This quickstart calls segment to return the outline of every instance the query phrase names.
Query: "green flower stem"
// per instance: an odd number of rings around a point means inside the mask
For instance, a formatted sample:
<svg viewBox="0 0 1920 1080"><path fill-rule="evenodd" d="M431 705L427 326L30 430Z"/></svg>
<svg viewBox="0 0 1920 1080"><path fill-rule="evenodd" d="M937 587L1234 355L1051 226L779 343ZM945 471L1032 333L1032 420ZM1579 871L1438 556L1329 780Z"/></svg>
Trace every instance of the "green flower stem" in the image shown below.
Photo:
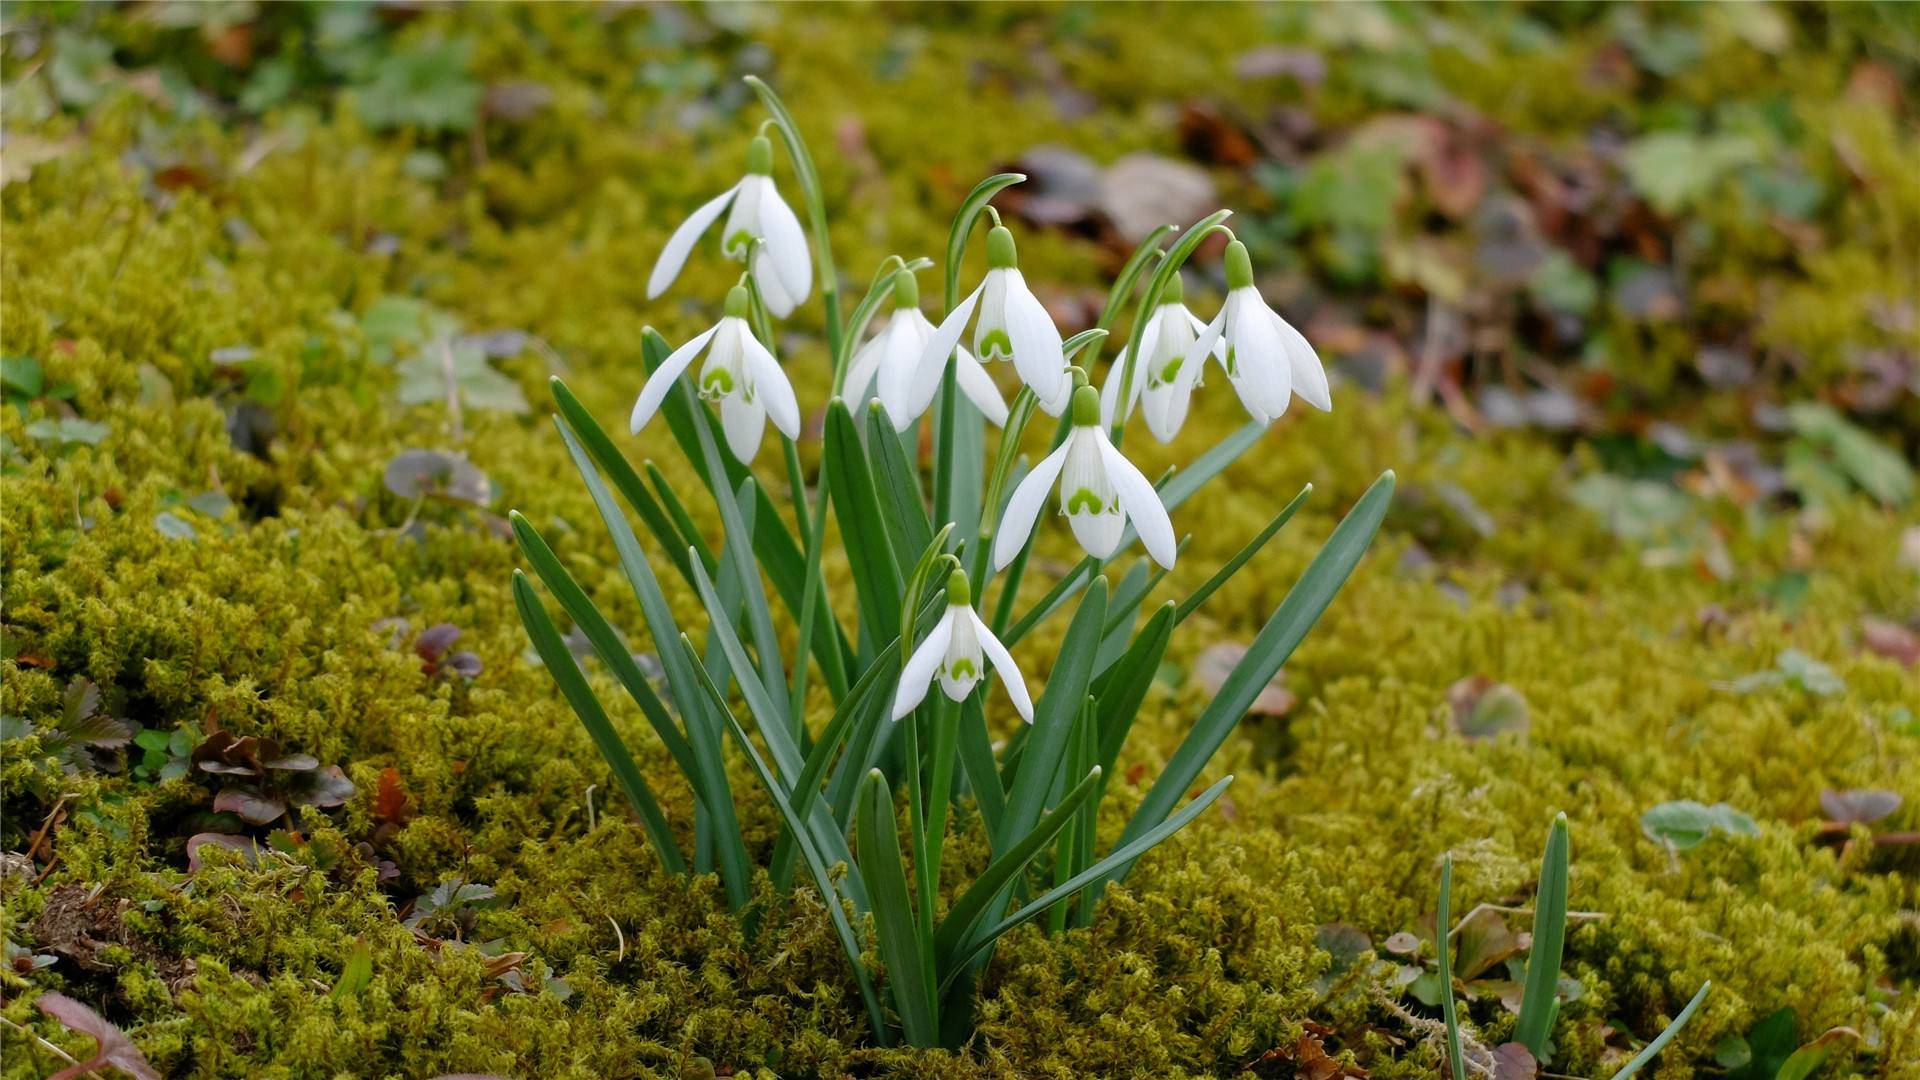
<svg viewBox="0 0 1920 1080"><path fill-rule="evenodd" d="M909 830L918 899L916 917L929 951L933 930L933 868L928 858L926 812L923 800L922 768L919 729L927 710L919 709L899 722L905 744L901 766L906 776L909 795Z"/></svg>
<svg viewBox="0 0 1920 1080"><path fill-rule="evenodd" d="M933 708L933 761L928 793L926 855L929 866L927 874L928 890L921 901L923 923L930 927L938 889L940 866L952 789L952 783L957 752L959 703L953 702L942 691Z"/></svg>
<svg viewBox="0 0 1920 1080"><path fill-rule="evenodd" d="M824 200L818 173L811 155L791 114L777 94L757 76L749 75L743 79L755 92L771 114L793 163L807 208L810 228L812 232L825 315L825 325L830 355L839 356L844 329L841 323L838 278L831 251Z"/></svg>
<svg viewBox="0 0 1920 1080"><path fill-rule="evenodd" d="M1158 306L1171 278L1178 274L1181 268L1203 241L1216 232L1229 232L1222 223L1231 215L1231 211L1222 209L1196 222L1172 245L1157 267L1140 302L1129 337L1126 363L1120 374L1121 380L1110 438L1117 448L1121 445L1126 421L1132 410L1132 389L1147 321Z"/></svg>

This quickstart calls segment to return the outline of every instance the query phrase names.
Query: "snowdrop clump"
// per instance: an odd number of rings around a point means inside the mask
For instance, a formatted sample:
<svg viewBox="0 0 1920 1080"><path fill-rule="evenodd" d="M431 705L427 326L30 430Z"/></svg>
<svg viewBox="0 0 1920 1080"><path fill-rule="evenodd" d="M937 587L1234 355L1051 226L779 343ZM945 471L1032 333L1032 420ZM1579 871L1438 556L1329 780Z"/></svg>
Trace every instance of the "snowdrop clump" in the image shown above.
<svg viewBox="0 0 1920 1080"><path fill-rule="evenodd" d="M718 255L745 265L711 326L675 346L648 329L629 431L655 457L668 445L689 459L704 492L683 496L657 468L640 471L561 380L553 383L559 431L600 512L646 625L629 635L614 626L526 516L510 518L533 578L516 571L514 597L537 653L600 748L666 872L716 874L735 907L748 907L757 871L789 890L798 874L824 899L877 1042L961 1046L970 1037L977 984L998 938L1039 915L1050 930L1091 923L1104 887L1219 798L1230 776L1188 799L1210 760L1361 558L1391 499L1392 473L1382 475L1352 507L1166 764L1103 855L1094 836L1099 801L1175 630L1276 535L1312 489L1271 508L1272 521L1220 568L1168 582L1181 550L1178 520L1186 502L1266 437L1295 396L1330 410L1330 388L1318 354L1260 295L1244 244L1226 245L1223 304L1206 323L1186 306L1181 274L1203 241L1226 230L1227 211L1149 235L1122 270L1096 327L1065 336L1021 272L1014 236L990 201L1021 175L989 176L961 204L948 235L938 321L923 312L919 278L931 259L889 256L858 303L844 309L821 184L809 151L781 100L760 79L747 79L772 117L748 146L744 177L694 210L668 237L646 283L649 301L666 295L721 216ZM1134 412L1162 443L1180 433L1205 369L1217 364L1250 419L1217 445L1152 481L1123 449ZM685 789L658 793L639 769L533 581L539 579L674 760ZM744 840L726 765L730 750L746 761L785 827L758 867ZM971 881L942 874L942 849L954 815L978 815L993 858ZM1070 536L1084 555L1063 575L1027 586L1030 552ZM780 339L819 342L777 357L773 322L798 316L819 285L820 313ZM1131 328L1098 390L1089 377L1112 326ZM961 256L983 231L987 271L962 294ZM679 623L663 578L699 600L704 624ZM822 416L816 471L801 454L803 408ZM802 214L783 198L769 128L784 147ZM779 441L781 476L755 471L769 419ZM709 502L725 533L717 547L702 535L689 508ZM644 632L665 676L657 686L630 652ZM1066 619L1045 654L1026 643L1040 625ZM1137 538L1143 554L1112 583L1106 576ZM905 859L897 807L908 803ZM1149 606L1158 587L1180 595ZM862 957L881 958L885 981Z"/></svg>

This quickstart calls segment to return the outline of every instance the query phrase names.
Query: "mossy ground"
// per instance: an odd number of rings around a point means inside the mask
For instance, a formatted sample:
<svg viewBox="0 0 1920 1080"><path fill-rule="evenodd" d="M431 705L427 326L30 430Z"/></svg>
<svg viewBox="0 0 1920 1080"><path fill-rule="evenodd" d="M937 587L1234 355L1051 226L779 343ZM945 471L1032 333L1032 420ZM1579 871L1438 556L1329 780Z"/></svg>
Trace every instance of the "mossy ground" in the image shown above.
<svg viewBox="0 0 1920 1080"><path fill-rule="evenodd" d="M1747 208L1707 198L1682 218L1710 268L1692 316L1650 326L1606 305L1587 326L1609 349L1569 359L1616 381L1615 405L1726 426L1742 414L1689 373L1715 326L1771 345L1779 393L1849 401L1855 346L1916 348L1875 298L1912 296L1920 156L1910 101L1883 106L1848 83L1876 36L1914 29L1897 9L1771 14L1757 29L1732 8L1633 9L1701 50L1674 74L1596 86L1587 73L1614 62L1623 9L1490 14L1427 46L1398 9L1102 8L594 10L553 6L440 10L344 35L322 11L269 10L236 60L227 26L175 26L153 13L8 8L66 58L43 70L9 53L0 332L64 391L4 410L5 714L48 728L75 676L98 684L107 711L151 729L214 723L341 764L360 792L343 810L304 812L299 852L185 872L187 824L211 799L204 784L63 772L35 736L6 743L4 849L37 856L6 888L6 940L59 958L38 973L5 972L5 1019L80 1053L86 1045L33 1010L33 993L58 988L97 1007L169 1075L691 1075L697 1061L751 1075L1287 1076L1305 1025L1378 1077L1435 1075L1437 1047L1369 992L1324 996L1320 927L1345 923L1381 942L1432 913L1441 854L1456 858L1455 904L1528 904L1548 821L1570 815L1575 908L1566 969L1584 991L1562 1011L1554 1073L1592 1076L1660 1029L1704 979L1716 990L1652 1075L1716 1075L1715 1047L1787 1007L1803 1040L1842 1025L1828 1073L1913 1076L1920 1051L1916 849L1815 844L1822 789L1892 789L1906 800L1884 829L1920 824L1920 686L1911 667L1860 647L1861 619L1920 617L1912 512L1860 494L1744 502L1722 487L1665 488L1684 508L1650 538L1624 538L1570 493L1621 458L1617 431L1582 445L1534 432L1467 435L1441 410L1411 404L1403 375L1368 393L1335 345L1336 411L1292 413L1175 522L1195 537L1161 592L1184 596L1309 481L1307 509L1177 637L1102 820L1109 838L1206 696L1190 672L1207 645L1250 638L1366 483L1395 468L1402 493L1371 554L1286 670L1297 704L1285 718L1251 718L1208 773L1240 775L1223 804L1141 864L1086 931L1011 936L989 970L975 1042L963 1054L877 1050L815 897L765 895L758 933L746 935L711 878L668 878L610 794L608 770L528 649L507 591L517 552L493 515L517 507L548 535L617 624L642 624L542 404L554 370L616 431L638 386L642 325L678 340L701 326L732 270L702 249L668 299L645 302L644 275L671 225L734 176L754 112L731 77L760 70L781 89L821 157L841 268L857 284L886 253L937 253L951 208L974 179L1046 141L1109 159L1131 150L1179 153L1178 103L1264 114L1278 89L1232 73L1234 57L1263 42L1313 46L1335 68L1310 113L1338 130L1433 91L1494 118L1514 145L1611 122L1635 134L1734 99L1795 117L1785 148L1831 192L1815 216L1828 241L1796 255ZM422 298L472 330L518 327L538 338L497 363L534 405L528 414L396 402L396 372L370 350L365 312L391 295ZM503 988L482 951L403 927L396 911L451 876L492 886L501 902L471 913L458 936L524 953L529 992ZM393 85L357 69L236 114L268 57L305 56L294 76L366 44L453 59ZM1363 312L1409 282L1342 279L1344 233L1275 230L1263 244L1297 285ZM382 485L387 461L413 447L463 451L493 482L489 509L407 503ZM1760 829L1673 855L1641 833L1643 811L1677 798L1733 804ZM1470 742L1451 730L1448 688L1474 674L1511 684L1531 706L1526 733ZM1103 265L1081 237L1023 226L1022 263L1034 282L1102 286ZM471 682L431 676L385 620L457 624L485 667ZM1237 421L1225 385L1208 385L1175 446L1138 445L1148 474L1196 454ZM481 127L390 114L397 85L472 119L480 83L544 91L525 119L496 104ZM784 330L782 353L806 403L827 384L814 304ZM636 715L616 716L679 829L692 818L667 756ZM1791 648L1825 663L1843 686L1733 685ZM1278 218L1271 188L1216 169L1251 236ZM686 493L699 485L657 427L623 445ZM9 1027L4 1075L42 1076L57 1060ZM96 444L61 445L27 426L67 415L107 426ZM1401 63L1408 101L1338 70ZM386 768L413 802L402 828L374 806ZM749 796L740 808L756 852L777 833L771 807ZM1914 450L1912 396L1878 422L1881 438ZM1064 623L1056 619L1019 650L1038 682ZM373 974L357 993L331 992L361 941ZM1049 535L1026 585L1042 591L1068 547ZM326 857L365 841L399 873ZM235 416L272 425L256 453L234 438ZM1472 1017L1496 1041L1512 1018L1485 999ZM1068 119L1045 87L1082 93L1088 111Z"/></svg>

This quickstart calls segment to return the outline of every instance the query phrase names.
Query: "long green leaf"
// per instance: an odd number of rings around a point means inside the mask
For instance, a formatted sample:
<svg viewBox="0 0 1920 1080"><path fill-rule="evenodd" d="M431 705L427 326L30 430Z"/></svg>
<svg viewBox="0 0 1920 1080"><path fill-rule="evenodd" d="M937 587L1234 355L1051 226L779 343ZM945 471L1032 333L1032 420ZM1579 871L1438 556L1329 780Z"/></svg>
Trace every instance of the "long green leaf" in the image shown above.
<svg viewBox="0 0 1920 1080"><path fill-rule="evenodd" d="M550 389L561 415L612 480L614 486L635 511L663 549L669 553L681 575L690 582L690 571L686 563L685 550L689 543L666 511L647 489L632 467L563 381L556 376L550 380Z"/></svg>
<svg viewBox="0 0 1920 1080"><path fill-rule="evenodd" d="M1688 1022L1707 996L1712 986L1711 981L1706 981L1681 1012L1660 1034L1613 1076L1612 1080L1626 1080L1636 1074L1656 1057Z"/></svg>
<svg viewBox="0 0 1920 1080"><path fill-rule="evenodd" d="M955 952L964 944L989 906L1031 863L1072 819L1072 815L1099 790L1102 771L1097 765L1031 830L1003 853L994 857L986 868L951 907L936 932L934 947L937 970L944 971L950 967Z"/></svg>
<svg viewBox="0 0 1920 1080"><path fill-rule="evenodd" d="M685 874L686 864L673 833L643 776L611 723L523 571L513 571L512 590L519 613L536 650L572 708L587 729L629 801L638 814L651 843L664 866L673 874Z"/></svg>
<svg viewBox="0 0 1920 1080"><path fill-rule="evenodd" d="M945 973L941 986L942 991L996 940L1007 932L1043 913L1053 905L1094 883L1111 878L1121 867L1129 866L1143 854L1190 822L1215 801L1234 779L1230 775L1221 779L1174 814L1136 838L1125 840L1105 857L1064 883L1036 899L1015 913L974 936L970 943L955 956L953 966Z"/></svg>
<svg viewBox="0 0 1920 1080"><path fill-rule="evenodd" d="M922 938L909 894L890 789L879 769L871 770L862 784L856 823L856 847L870 895L879 948L888 969L888 986L908 1041L915 1046L937 1046L939 1027L931 973L926 963L932 946ZM931 906L935 898L925 895L920 902Z"/></svg>
<svg viewBox="0 0 1920 1080"><path fill-rule="evenodd" d="M693 671L670 645L680 634L670 606L637 539L584 445L567 423L556 422L564 443L611 537L623 571L633 591L662 662L671 694L680 711L703 788L713 796L702 802L712 816L717 843L733 847L742 844L723 761L718 723L702 706ZM744 850L727 852L724 865L740 867L741 886L729 885L730 890L747 885Z"/></svg>
<svg viewBox="0 0 1920 1080"><path fill-rule="evenodd" d="M1309 483L1264 528L1199 588L1180 604L1175 616L1175 624L1181 623L1204 603L1222 585L1250 561L1280 529L1284 527L1314 489Z"/></svg>
<svg viewBox="0 0 1920 1080"><path fill-rule="evenodd" d="M1443 1018L1446 1031L1446 1039L1453 1080L1466 1080L1467 1076L1458 1021L1452 973L1452 927L1450 909L1452 869L1452 855L1448 853L1443 862L1437 916L1439 981L1441 985Z"/></svg>
<svg viewBox="0 0 1920 1080"><path fill-rule="evenodd" d="M863 951L843 909L833 879L834 861L829 861L813 843L801 815L792 804L773 773L711 679L701 670L700 688L713 711L720 716L748 758L763 787L797 841L814 884L847 957L877 1040L884 1046L892 1045L892 1034L862 958ZM684 661L698 668L698 656L690 640L681 634L677 651ZM848 875L842 879L842 889L858 880L856 867L847 858Z"/></svg>
<svg viewBox="0 0 1920 1080"><path fill-rule="evenodd" d="M1258 635L1242 659L1197 720L1125 828L1122 839L1142 835L1169 812L1235 728L1253 702L1331 602L1366 551L1391 500L1395 476L1389 471L1376 480L1336 529ZM1124 865L1114 879L1124 877Z"/></svg>
<svg viewBox="0 0 1920 1080"><path fill-rule="evenodd" d="M1158 609L1135 637L1126 654L1102 675L1094 690L1099 741L1098 763L1110 772L1156 675L1170 641L1176 620L1174 605L1169 601Z"/></svg>
<svg viewBox="0 0 1920 1080"><path fill-rule="evenodd" d="M1514 1038L1528 1047L1538 1061L1548 1061L1547 1046L1557 1008L1558 982L1561 969L1568 898L1569 846L1567 819L1561 812L1551 826L1540 875L1525 986Z"/></svg>
<svg viewBox="0 0 1920 1080"><path fill-rule="evenodd" d="M903 589L898 554L885 525L872 473L854 421L844 401L837 399L828 406L826 417L824 470L832 475L831 496L852 569L865 637L876 643L899 636L899 606Z"/></svg>
<svg viewBox="0 0 1920 1080"><path fill-rule="evenodd" d="M1089 588L1067 632L1041 698L1035 707L1034 720L1019 768L1009 785L1006 807L994 836L993 851L1007 850L1017 838L1029 832L1038 821L1075 722L1086 697L1106 608L1107 590L1103 577Z"/></svg>
<svg viewBox="0 0 1920 1080"><path fill-rule="evenodd" d="M934 525L930 523L914 466L907 458L901 441L882 403L876 398L867 408L867 444L877 491L885 508L895 551L900 555L899 562L904 565L907 553L923 552L931 541Z"/></svg>

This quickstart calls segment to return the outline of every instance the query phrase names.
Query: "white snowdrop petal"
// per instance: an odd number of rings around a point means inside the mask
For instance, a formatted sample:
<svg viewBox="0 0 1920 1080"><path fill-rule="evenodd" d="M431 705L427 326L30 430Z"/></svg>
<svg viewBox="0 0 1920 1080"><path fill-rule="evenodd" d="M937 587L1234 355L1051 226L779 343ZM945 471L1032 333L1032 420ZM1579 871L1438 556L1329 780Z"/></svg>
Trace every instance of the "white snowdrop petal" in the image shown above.
<svg viewBox="0 0 1920 1080"><path fill-rule="evenodd" d="M935 365L936 370L942 369L949 355L958 344L963 331L981 296L984 285L977 288L952 309L933 332L923 349L919 366Z"/></svg>
<svg viewBox="0 0 1920 1080"><path fill-rule="evenodd" d="M743 463L750 463L756 454L764 432L766 410L759 400L747 401L743 394L733 393L721 398L719 405L723 430L728 446L736 458Z"/></svg>
<svg viewBox="0 0 1920 1080"><path fill-rule="evenodd" d="M650 274L647 289L647 299L657 298L677 278L694 246L702 235L735 198L741 185L737 183L695 210L669 237Z"/></svg>
<svg viewBox="0 0 1920 1080"><path fill-rule="evenodd" d="M775 267L773 255L767 245L763 244L757 248L753 257L752 268L753 280L768 311L775 318L784 319L791 315L798 302L788 291Z"/></svg>
<svg viewBox="0 0 1920 1080"><path fill-rule="evenodd" d="M843 395L850 403L858 403L866 397L873 384L879 368L886 334L884 326L880 333L859 347L853 356L843 388Z"/></svg>
<svg viewBox="0 0 1920 1080"><path fill-rule="evenodd" d="M996 385L981 363L963 348L956 351L955 368L957 386L990 423L1004 428L1010 412Z"/></svg>
<svg viewBox="0 0 1920 1080"><path fill-rule="evenodd" d="M1112 445L1102 430L1096 429L1102 456L1122 509L1140 537L1143 545L1154 560L1169 569L1173 568L1178 545L1169 516L1157 492L1145 476Z"/></svg>
<svg viewBox="0 0 1920 1080"><path fill-rule="evenodd" d="M1274 313L1273 318L1282 339L1290 369L1293 392L1321 411L1331 411L1330 390L1325 371L1314 349L1304 336L1282 317Z"/></svg>
<svg viewBox="0 0 1920 1080"><path fill-rule="evenodd" d="M981 679L983 661L973 621L969 616L970 608L950 606L944 619L951 624L952 630L944 661L936 674L943 690L949 700L964 701Z"/></svg>
<svg viewBox="0 0 1920 1080"><path fill-rule="evenodd" d="M954 625L954 616L950 608L910 658L902 670L892 709L892 720L898 721L912 712L925 697L936 671L944 661Z"/></svg>
<svg viewBox="0 0 1920 1080"><path fill-rule="evenodd" d="M785 201L770 178L761 186L760 220L766 249L787 295L795 304L805 302L810 292L812 280L812 266L805 234L795 213Z"/></svg>
<svg viewBox="0 0 1920 1080"><path fill-rule="evenodd" d="M1007 332L1012 344L1014 364L1023 381L1033 388L1041 408L1057 417L1066 407L1073 386L1066 370L1062 338L1044 307L1026 286L1018 270L1000 271L1007 275L1006 313Z"/></svg>
<svg viewBox="0 0 1920 1080"><path fill-rule="evenodd" d="M750 333L743 333L742 340L747 371L756 397L776 426L790 439L799 439L801 421L795 393L787 376L769 350Z"/></svg>
<svg viewBox="0 0 1920 1080"><path fill-rule="evenodd" d="M718 331L721 324L717 324L673 351L652 374L643 386L630 415L630 432L636 434L650 421L678 377L683 374Z"/></svg>
<svg viewBox="0 0 1920 1080"><path fill-rule="evenodd" d="M999 531L994 541L993 558L995 569L1004 569L1025 545L1056 478L1060 475L1072 442L1071 438L1033 468L1014 490L999 523Z"/></svg>
<svg viewBox="0 0 1920 1080"><path fill-rule="evenodd" d="M1022 674L1007 649L972 609L968 608L965 614L972 622L979 644L985 656L993 665L1019 715L1028 723L1033 723L1033 705Z"/></svg>
<svg viewBox="0 0 1920 1080"><path fill-rule="evenodd" d="M1233 298L1235 302L1226 330L1233 366L1230 373L1237 391L1251 413L1271 419L1284 413L1291 397L1291 371L1285 357L1285 347L1272 314L1258 294L1247 288Z"/></svg>

